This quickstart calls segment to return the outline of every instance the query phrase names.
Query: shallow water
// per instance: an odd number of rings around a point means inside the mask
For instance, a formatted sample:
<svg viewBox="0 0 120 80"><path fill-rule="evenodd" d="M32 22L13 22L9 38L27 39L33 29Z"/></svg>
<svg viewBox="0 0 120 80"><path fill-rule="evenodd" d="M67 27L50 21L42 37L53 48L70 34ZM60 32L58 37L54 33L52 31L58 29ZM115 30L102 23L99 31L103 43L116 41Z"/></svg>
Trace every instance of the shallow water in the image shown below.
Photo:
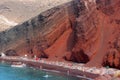
<svg viewBox="0 0 120 80"><path fill-rule="evenodd" d="M36 69L25 67L27 68L16 68L12 67L9 65L4 63L0 63L0 80L81 80L75 77L68 76L64 76L59 74L47 72Z"/></svg>

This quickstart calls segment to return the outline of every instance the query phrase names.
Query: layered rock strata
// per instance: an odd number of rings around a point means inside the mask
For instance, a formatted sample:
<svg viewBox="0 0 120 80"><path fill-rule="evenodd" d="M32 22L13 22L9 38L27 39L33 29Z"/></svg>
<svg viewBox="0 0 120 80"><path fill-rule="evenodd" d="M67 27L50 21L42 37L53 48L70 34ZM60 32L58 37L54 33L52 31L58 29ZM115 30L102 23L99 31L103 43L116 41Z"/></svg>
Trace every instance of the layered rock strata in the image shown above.
<svg viewBox="0 0 120 80"><path fill-rule="evenodd" d="M5 53L8 54L11 52L13 52L21 56L25 54L28 54L31 58L35 55L42 58L47 58L51 60L66 60L81 63L86 63L86 66L108 66L116 68L120 68L119 66L120 64L120 39L119 35L120 31L119 27L120 25L120 13L119 15L120 9L120 1L118 0L75 0L73 1L68 3L51 9L42 13L41 13L37 16L23 23L18 25L11 29L4 31L0 33L0 51Z"/></svg>
<svg viewBox="0 0 120 80"><path fill-rule="evenodd" d="M120 61L119 52L119 16L120 7L119 5L120 1L119 0L113 1L115 0L82 0L76 0L75 3L77 5L76 9L77 13L76 21L76 25L74 28L75 33L75 37L74 42L75 40L74 48L73 46L72 52L68 53L66 57L64 57L68 60L70 60L76 62L81 62L86 63L86 66L108 66L116 68L119 68Z"/></svg>
<svg viewBox="0 0 120 80"><path fill-rule="evenodd" d="M51 47L60 37L66 33L65 38L67 35L69 39L69 35L72 34L72 26L74 23L75 16L74 15L74 9L72 5L73 3L70 2L70 3L56 7L42 13L41 13L37 16L36 17L29 20L12 28L7 30L0 33L0 51L5 53L11 51L15 51L16 53L17 54L21 56L25 54L28 54L30 57L36 55L39 57L44 57L46 58L51 55L50 54L52 51L51 52L45 49L47 49L51 48ZM66 43L64 41L63 45L65 43L66 47L68 47L68 44ZM60 45L56 46L59 47L59 46ZM66 40L68 40L67 38ZM47 51L49 52L46 52Z"/></svg>

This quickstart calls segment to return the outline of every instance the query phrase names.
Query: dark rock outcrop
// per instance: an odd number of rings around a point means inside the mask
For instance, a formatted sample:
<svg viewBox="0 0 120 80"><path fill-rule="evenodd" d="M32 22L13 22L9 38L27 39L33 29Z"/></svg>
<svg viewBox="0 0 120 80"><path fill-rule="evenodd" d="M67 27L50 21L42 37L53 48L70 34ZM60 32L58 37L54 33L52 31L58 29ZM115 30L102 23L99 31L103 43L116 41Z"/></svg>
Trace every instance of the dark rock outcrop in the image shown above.
<svg viewBox="0 0 120 80"><path fill-rule="evenodd" d="M76 18L76 26L74 27L75 31L75 40L76 42L72 51L72 55L74 55L73 57L73 62L74 60L75 59L76 62L83 62L87 63L95 52L94 48L96 47L96 44L98 42L97 40L99 33L97 33L99 29L100 28L96 26L99 25L98 19L99 21L98 13L95 9L95 3L93 2L91 3L88 1L85 2L84 0L83 1L81 0L77 0L76 4L78 9L78 14L79 14ZM84 50L84 52L81 53L81 48L83 52ZM74 58L74 56L76 56L76 58ZM96 43L95 42L93 41L96 41ZM92 11L89 11L90 10Z"/></svg>
<svg viewBox="0 0 120 80"><path fill-rule="evenodd" d="M6 56L18 56L18 55L15 50L7 50L5 53Z"/></svg>

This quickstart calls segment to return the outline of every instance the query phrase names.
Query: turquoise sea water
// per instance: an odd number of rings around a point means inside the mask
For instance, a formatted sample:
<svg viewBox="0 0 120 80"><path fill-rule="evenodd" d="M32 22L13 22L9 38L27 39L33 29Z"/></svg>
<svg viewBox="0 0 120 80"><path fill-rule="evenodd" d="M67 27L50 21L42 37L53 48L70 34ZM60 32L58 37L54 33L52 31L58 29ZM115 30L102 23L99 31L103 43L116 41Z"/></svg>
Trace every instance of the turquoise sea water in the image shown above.
<svg viewBox="0 0 120 80"><path fill-rule="evenodd" d="M12 67L9 65L4 63L0 63L0 80L81 80L75 77L68 76L64 76L59 74L47 72L38 70L39 69L27 68L29 67L23 68L16 68Z"/></svg>

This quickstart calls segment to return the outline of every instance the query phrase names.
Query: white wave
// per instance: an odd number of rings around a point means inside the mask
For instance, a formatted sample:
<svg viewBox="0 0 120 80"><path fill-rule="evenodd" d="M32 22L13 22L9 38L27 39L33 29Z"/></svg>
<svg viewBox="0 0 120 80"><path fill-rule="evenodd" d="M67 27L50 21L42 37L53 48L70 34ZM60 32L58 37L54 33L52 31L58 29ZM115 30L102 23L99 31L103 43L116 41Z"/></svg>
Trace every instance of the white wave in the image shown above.
<svg viewBox="0 0 120 80"><path fill-rule="evenodd" d="M54 70L43 69L41 70L48 71L58 73L60 73L60 71Z"/></svg>
<svg viewBox="0 0 120 80"><path fill-rule="evenodd" d="M14 26L18 24L18 23L15 22L11 20L8 20L5 16L1 15L0 16L0 25L1 25Z"/></svg>
<svg viewBox="0 0 120 80"><path fill-rule="evenodd" d="M50 75L44 75L46 76L42 76L45 78L53 77Z"/></svg>

